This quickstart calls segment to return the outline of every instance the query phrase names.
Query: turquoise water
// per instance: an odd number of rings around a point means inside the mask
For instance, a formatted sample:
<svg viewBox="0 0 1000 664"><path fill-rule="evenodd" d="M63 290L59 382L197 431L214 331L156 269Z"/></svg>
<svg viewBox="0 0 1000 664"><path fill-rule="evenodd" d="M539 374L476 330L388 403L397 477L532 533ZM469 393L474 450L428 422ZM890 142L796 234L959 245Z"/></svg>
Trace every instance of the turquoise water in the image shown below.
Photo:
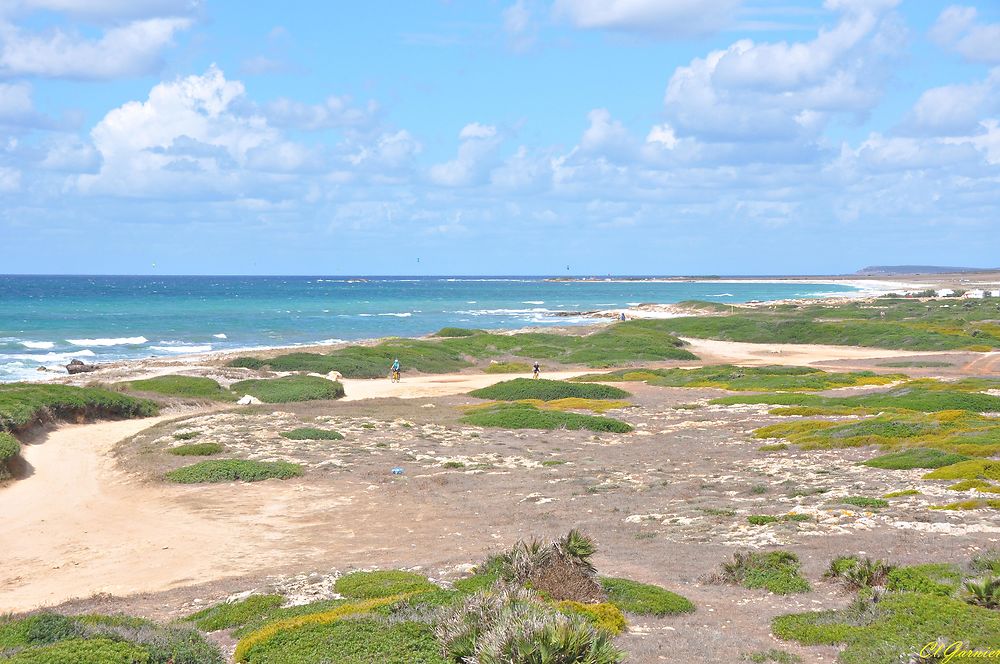
<svg viewBox="0 0 1000 664"><path fill-rule="evenodd" d="M172 277L0 276L0 381L39 378L38 366L58 367L75 357L91 362L265 346L279 346L394 336L419 336L447 326L514 329L523 327L586 324L594 319L554 313L621 308L640 303L672 303L694 299L723 302L810 297L853 291L850 287L831 284L688 282L550 282L541 277L395 277L356 279L328 277Z"/></svg>

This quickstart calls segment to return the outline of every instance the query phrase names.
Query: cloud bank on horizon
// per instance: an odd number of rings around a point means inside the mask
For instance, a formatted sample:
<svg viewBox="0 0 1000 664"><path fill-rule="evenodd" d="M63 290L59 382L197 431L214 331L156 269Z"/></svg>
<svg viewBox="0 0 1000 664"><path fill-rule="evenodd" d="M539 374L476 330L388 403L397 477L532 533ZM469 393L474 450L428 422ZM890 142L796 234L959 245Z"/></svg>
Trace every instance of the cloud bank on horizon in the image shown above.
<svg viewBox="0 0 1000 664"><path fill-rule="evenodd" d="M526 0L502 3L378 3L348 8L304 1L253 11L233 0L10 0L0 5L0 239L6 249L0 272L148 273L480 273L758 274L843 272L868 264L919 263L995 266L1000 247L1000 9L997 5L860 0L773 3L769 0Z"/></svg>

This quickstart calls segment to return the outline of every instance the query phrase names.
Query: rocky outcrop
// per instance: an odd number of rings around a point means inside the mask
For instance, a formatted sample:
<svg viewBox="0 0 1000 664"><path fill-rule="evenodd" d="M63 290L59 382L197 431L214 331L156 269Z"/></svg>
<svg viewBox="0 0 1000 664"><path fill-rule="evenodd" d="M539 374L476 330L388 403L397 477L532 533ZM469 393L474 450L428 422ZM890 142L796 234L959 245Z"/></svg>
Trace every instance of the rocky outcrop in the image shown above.
<svg viewBox="0 0 1000 664"><path fill-rule="evenodd" d="M86 373L95 371L99 368L98 365L87 364L77 359L72 359L65 367L70 375L82 373Z"/></svg>

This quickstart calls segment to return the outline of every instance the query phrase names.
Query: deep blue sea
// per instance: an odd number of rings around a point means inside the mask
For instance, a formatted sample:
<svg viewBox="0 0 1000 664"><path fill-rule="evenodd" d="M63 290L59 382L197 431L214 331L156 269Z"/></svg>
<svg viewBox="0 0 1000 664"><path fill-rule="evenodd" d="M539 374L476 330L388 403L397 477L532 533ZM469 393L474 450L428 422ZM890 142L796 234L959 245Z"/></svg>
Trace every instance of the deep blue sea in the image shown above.
<svg viewBox="0 0 1000 664"><path fill-rule="evenodd" d="M590 318L554 316L554 312L621 308L640 303L671 303L694 299L731 303L816 296L851 291L850 287L835 284L617 281L553 282L541 277L298 277L0 276L0 382L39 378L38 366L57 367L76 357L88 362L267 346L279 346L394 336L419 336L447 326L511 328L592 323Z"/></svg>

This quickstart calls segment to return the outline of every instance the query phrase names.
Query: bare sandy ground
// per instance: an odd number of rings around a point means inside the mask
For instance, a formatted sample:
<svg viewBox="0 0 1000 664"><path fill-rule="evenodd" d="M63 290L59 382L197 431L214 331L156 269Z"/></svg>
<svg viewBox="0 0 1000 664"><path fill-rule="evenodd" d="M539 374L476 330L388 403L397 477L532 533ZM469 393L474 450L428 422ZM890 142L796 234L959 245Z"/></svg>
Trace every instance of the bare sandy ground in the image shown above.
<svg viewBox="0 0 1000 664"><path fill-rule="evenodd" d="M382 504L360 502L291 482L217 486L207 489L143 482L118 468L111 452L118 442L170 418L168 417L67 426L50 433L44 440L24 446L23 455L33 474L0 490L5 515L0 545L6 561L0 568L0 611L20 611L99 593L123 594L165 590L185 585L252 573L322 552L296 548L296 534L315 525L316 510L344 511L343 523L328 527L328 536L364 552L376 539L365 540L355 523L367 524L373 532L410 508L401 504L397 515L381 514ZM904 356L912 353L833 346L778 346L690 339L691 349L707 363L728 362L747 364L810 364L814 362ZM347 400L436 397L459 394L514 377L501 374L408 375L399 385L385 380L345 380ZM565 371L542 374L545 378L565 379L582 372Z"/></svg>

